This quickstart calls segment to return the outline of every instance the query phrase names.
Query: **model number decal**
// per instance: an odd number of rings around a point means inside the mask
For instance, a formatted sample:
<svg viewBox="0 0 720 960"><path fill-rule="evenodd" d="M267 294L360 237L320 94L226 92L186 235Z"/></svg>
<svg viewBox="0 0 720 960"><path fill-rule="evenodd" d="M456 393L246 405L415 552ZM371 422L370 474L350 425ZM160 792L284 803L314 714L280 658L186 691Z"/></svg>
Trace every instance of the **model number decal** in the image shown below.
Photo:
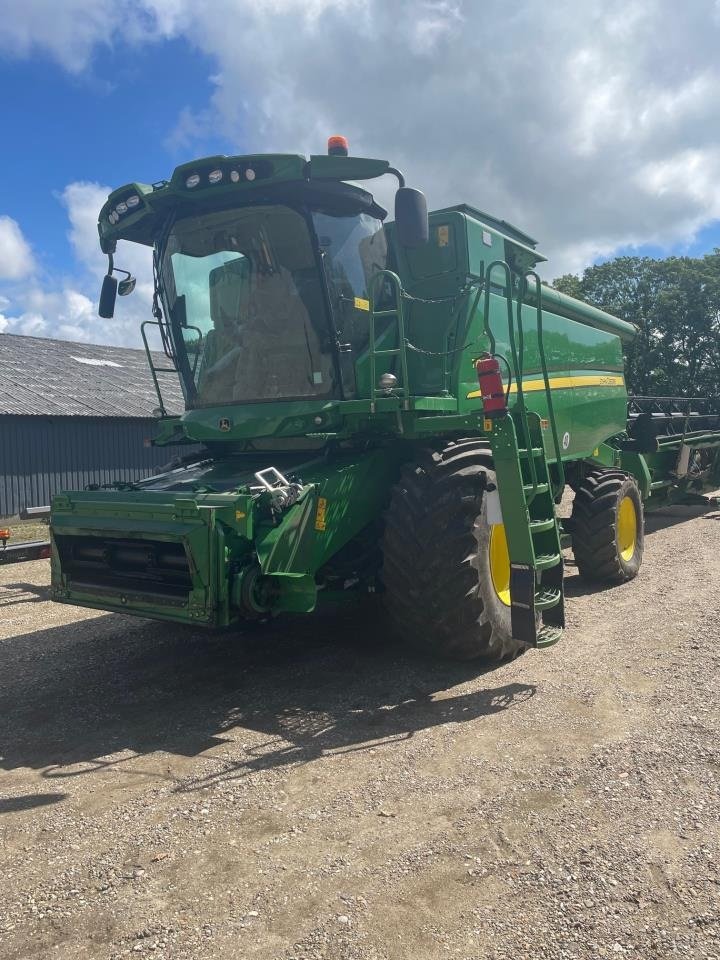
<svg viewBox="0 0 720 960"><path fill-rule="evenodd" d="M318 498L315 520L315 529L318 531L325 531L326 527L326 518L327 500L323 497Z"/></svg>

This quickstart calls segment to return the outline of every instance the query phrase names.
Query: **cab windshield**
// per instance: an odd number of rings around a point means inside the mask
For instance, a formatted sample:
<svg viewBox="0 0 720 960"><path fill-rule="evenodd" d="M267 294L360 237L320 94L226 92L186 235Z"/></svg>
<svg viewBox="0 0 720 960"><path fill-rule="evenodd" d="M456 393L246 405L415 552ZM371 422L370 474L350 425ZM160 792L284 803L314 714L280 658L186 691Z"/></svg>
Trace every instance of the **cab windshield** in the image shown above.
<svg viewBox="0 0 720 960"><path fill-rule="evenodd" d="M205 406L261 400L330 396L334 393L335 377L325 298L306 220L296 211L284 206L267 205L222 211L177 222L169 232L162 257L160 272L178 362L189 406Z"/></svg>
<svg viewBox="0 0 720 960"><path fill-rule="evenodd" d="M309 220L293 207L266 204L220 211L175 222L165 240L159 270L177 361L189 407L273 400L351 396L354 388L351 359L367 348L369 283L373 272L386 266L386 246L381 222L362 213L341 216L315 211ZM338 343L346 353L338 360ZM330 295L332 314L328 312L327 291Z"/></svg>

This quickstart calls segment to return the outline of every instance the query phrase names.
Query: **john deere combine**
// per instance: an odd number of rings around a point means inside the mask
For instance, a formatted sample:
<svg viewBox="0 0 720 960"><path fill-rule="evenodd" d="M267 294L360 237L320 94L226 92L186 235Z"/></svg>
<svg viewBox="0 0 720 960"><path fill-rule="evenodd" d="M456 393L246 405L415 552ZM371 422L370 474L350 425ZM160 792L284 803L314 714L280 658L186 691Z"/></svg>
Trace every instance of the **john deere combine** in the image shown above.
<svg viewBox="0 0 720 960"><path fill-rule="evenodd" d="M555 508L567 484L576 492L569 531L581 576L614 583L635 577L642 559L644 508L718 485L719 423L685 400L632 400L629 415L621 344L636 335L631 325L542 285L534 269L543 260L532 237L464 203L427 214L424 200L387 161L349 157L343 138L332 138L327 156L266 155L213 157L179 166L167 182L130 184L112 193L99 216L100 245L110 260L99 314L112 317L116 292L130 292L132 277L117 283L112 255L120 238L152 247L155 279L154 323L168 361L159 369L148 355L159 398L159 444L188 443L195 452L175 468L141 483L59 494L52 503L52 591L57 601L216 628L287 612L311 613L322 599L377 593L397 631L413 644L445 655L496 659L557 642L564 624L561 531ZM390 174L399 180L393 223L369 192L355 184ZM182 416L168 416L162 402L162 378L179 375L187 403Z"/></svg>

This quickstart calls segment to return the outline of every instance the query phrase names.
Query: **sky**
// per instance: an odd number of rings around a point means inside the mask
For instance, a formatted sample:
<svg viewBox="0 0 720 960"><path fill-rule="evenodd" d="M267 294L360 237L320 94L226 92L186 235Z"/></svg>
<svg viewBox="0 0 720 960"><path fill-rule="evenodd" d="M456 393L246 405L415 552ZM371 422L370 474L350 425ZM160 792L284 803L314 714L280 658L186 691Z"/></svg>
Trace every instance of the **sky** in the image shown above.
<svg viewBox="0 0 720 960"><path fill-rule="evenodd" d="M127 182L166 179L176 165L204 155L269 152L322 153L329 134L346 134L354 155L387 158L426 194L431 208L464 201L514 223L539 240L547 280L617 255L703 254L720 245L720 0L552 0L345 0L0 0L0 116L4 143L0 156L0 331L93 342L139 345L139 323L148 318L152 290L147 249L121 243L115 262L138 276L136 293L119 300L114 321L97 318L97 297L106 262L97 245L97 214L109 191Z"/></svg>

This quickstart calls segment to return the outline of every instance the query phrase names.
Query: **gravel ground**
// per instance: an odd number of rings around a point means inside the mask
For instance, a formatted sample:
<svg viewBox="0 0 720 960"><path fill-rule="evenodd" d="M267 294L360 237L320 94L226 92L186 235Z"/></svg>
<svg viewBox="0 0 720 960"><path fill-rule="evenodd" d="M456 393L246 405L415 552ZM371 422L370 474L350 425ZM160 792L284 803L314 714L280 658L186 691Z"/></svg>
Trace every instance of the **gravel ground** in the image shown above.
<svg viewBox="0 0 720 960"><path fill-rule="evenodd" d="M46 561L0 568L0 958L233 958L349 960L720 957L720 744L718 740L720 514L677 508L650 521L645 562L637 581L611 590L587 592L568 565L569 625L562 644L490 671L407 658L350 613L284 623L253 637L221 636L48 603Z"/></svg>

